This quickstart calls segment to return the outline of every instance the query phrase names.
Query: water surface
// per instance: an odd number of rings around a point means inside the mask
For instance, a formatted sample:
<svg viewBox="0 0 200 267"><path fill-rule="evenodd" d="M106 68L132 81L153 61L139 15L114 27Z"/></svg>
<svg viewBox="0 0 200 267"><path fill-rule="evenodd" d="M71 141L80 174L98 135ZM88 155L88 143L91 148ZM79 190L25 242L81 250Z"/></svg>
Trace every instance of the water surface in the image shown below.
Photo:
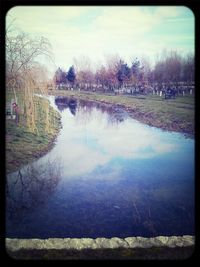
<svg viewBox="0 0 200 267"><path fill-rule="evenodd" d="M49 159L49 168L37 167L37 175L30 179L26 177L25 170L21 170L21 177L18 172L8 177L6 229L7 237L30 238L69 237L114 237L141 236L148 237L160 235L194 235L194 140L177 133L169 132L145 125L129 117L127 113L120 107L104 106L85 101L69 101L69 99L55 101L54 97L50 97L51 104L61 113L63 126L57 139L55 147L45 156L35 163L39 166L46 166Z"/></svg>

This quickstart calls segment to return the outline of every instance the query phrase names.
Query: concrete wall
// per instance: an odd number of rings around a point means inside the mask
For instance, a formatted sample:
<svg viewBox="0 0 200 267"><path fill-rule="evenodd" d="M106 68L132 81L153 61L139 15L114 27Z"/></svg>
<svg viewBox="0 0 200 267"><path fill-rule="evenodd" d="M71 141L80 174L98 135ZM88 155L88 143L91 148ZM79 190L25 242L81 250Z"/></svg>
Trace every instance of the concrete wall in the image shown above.
<svg viewBox="0 0 200 267"><path fill-rule="evenodd" d="M116 238L118 237L108 238L98 238L94 239L90 238L60 238L38 239L16 239L6 238L6 249L12 251L16 251L22 249L73 249L77 250L86 249L92 249L113 248L111 249L118 248L140 248L163 247L181 247L190 246L194 245L194 236L185 235L183 236L159 236L151 238L138 237Z"/></svg>

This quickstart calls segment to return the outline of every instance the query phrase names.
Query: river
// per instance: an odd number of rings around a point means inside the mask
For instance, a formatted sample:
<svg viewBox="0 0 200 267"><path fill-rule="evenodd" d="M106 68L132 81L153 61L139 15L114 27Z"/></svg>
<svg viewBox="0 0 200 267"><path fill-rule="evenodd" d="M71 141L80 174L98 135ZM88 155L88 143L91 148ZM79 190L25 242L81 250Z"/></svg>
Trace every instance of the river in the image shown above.
<svg viewBox="0 0 200 267"><path fill-rule="evenodd" d="M52 106L61 113L62 128L56 140L54 148L50 152L35 163L34 176L32 171L32 176L26 174L26 168L21 169L21 173L13 173L7 177L8 182L6 206L6 236L18 238L83 237L119 237L138 236L149 237L161 235L194 235L194 139L186 137L179 133L164 131L141 123L129 117L127 113L120 107L115 107L88 102L57 98L50 96L48 98ZM49 166L44 168L40 166Z"/></svg>

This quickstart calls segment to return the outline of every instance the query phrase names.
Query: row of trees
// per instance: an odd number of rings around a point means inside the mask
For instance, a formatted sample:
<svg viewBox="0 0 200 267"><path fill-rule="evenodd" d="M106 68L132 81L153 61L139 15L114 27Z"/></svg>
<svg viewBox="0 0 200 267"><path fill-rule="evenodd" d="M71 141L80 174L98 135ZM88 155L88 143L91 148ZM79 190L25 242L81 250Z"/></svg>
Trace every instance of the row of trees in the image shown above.
<svg viewBox="0 0 200 267"><path fill-rule="evenodd" d="M112 90L132 86L136 86L144 84L151 84L156 83L160 84L165 83L172 83L185 82L189 83L194 81L194 56L191 54L187 54L186 56L182 56L178 53L174 51L169 51L171 52L164 51L158 59L153 68L148 60L144 58L141 59L135 58L129 66L123 59L118 56L108 56L104 65L99 66L94 72L91 66L91 61L87 58L74 59L74 65L69 68L68 73L59 68L54 75L54 81L56 85L63 84L67 84L70 86L89 90L94 89Z"/></svg>
<svg viewBox="0 0 200 267"><path fill-rule="evenodd" d="M194 80L194 55L190 53L185 56L181 56L181 55L174 51L170 51L172 52L165 52L161 58L156 62L155 67L152 72L152 78L157 82L168 82L170 81L175 83L178 82L193 82Z"/></svg>
<svg viewBox="0 0 200 267"><path fill-rule="evenodd" d="M60 67L56 71L53 80L56 85L67 84L73 87L75 85L80 88L89 89L95 86L99 88L103 88L109 90L111 90L117 87L125 85L134 80L133 75L137 76L141 67L140 62L136 59L132 64L130 68L122 59L116 57L112 57L107 60L106 66L103 65L95 71L92 71L91 64L88 58L86 63L84 59L85 64L82 63L81 60L74 59L76 67L71 66L67 72L63 71Z"/></svg>
<svg viewBox="0 0 200 267"><path fill-rule="evenodd" d="M73 87L76 77L74 66L71 66L68 71L69 72L65 72L60 68L59 67L55 73L54 78L54 80L53 78L55 84L57 85L62 84L71 83Z"/></svg>

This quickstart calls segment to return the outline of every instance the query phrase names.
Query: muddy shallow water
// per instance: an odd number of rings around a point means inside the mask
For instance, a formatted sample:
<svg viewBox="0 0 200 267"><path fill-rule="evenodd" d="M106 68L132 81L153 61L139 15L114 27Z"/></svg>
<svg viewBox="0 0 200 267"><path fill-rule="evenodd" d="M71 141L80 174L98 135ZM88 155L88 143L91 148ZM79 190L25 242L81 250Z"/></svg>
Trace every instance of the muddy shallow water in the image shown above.
<svg viewBox="0 0 200 267"><path fill-rule="evenodd" d="M49 97L51 103L62 115L62 127L54 148L45 156L38 160L34 171L28 176L26 168L17 173L8 176L7 198L6 237L31 238L68 237L117 237L140 236L148 237L162 235L194 235L194 140L178 133L163 131L157 128L147 126L129 117L127 113L120 107L104 106L90 102Z"/></svg>

